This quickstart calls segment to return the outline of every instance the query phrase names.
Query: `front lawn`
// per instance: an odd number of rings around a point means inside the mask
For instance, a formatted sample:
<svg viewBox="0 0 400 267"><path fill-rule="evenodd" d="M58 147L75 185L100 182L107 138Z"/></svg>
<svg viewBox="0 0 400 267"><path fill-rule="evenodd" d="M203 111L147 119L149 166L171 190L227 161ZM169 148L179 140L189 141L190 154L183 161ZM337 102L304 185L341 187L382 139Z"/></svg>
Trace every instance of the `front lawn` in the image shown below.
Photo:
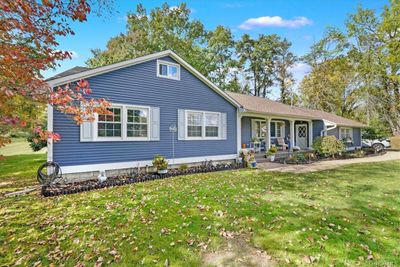
<svg viewBox="0 0 400 267"><path fill-rule="evenodd" d="M28 187L33 185L37 185L36 172L38 168L42 163L46 162L46 154L33 154L31 155L22 155L6 156L5 160L0 160L0 197L2 193L16 191L24 187Z"/></svg>
<svg viewBox="0 0 400 267"><path fill-rule="evenodd" d="M49 264L73 266L79 263L86 265L115 263L124 266L144 265L199 266L202 262L202 255L206 252L224 247L228 240L237 239L266 251L278 265L294 264L303 265L313 264L324 266L331 264L337 266L349 265L400 266L400 161L354 165L336 170L299 175L243 170L191 175L52 198L44 198L34 195L0 199L0 266L18 264ZM7 175L1 165L1 182L7 182ZM7 168L14 173L19 167L17 160L14 168Z"/></svg>
<svg viewBox="0 0 400 267"><path fill-rule="evenodd" d="M33 151L29 145L29 144L25 138L12 138L12 143L0 148L0 155L7 156L21 155L32 154L44 154L47 152L47 148L44 148L39 151L35 152Z"/></svg>

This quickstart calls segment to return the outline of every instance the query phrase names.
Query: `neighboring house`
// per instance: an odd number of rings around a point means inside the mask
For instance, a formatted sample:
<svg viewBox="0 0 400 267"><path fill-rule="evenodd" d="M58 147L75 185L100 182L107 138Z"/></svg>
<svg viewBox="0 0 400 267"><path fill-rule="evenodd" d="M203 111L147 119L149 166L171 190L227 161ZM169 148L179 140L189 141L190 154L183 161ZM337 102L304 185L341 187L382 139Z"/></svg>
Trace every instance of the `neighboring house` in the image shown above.
<svg viewBox="0 0 400 267"><path fill-rule="evenodd" d="M95 122L85 122L78 126L69 116L53 110L50 105L48 111L48 129L61 134L61 141L53 144L49 143L48 160L59 163L64 174L72 174L90 172L93 176L102 170L116 170L150 166L155 154L165 155L171 164L193 163L208 160L236 160L243 143L249 146L253 137L264 140L264 149L275 143L277 137L289 138L292 144L304 149L311 146L313 138L322 135L333 134L339 138L352 137L352 146L361 147L361 128L363 124L324 112L289 106L265 99L222 91L172 51L166 51L93 69L77 67L46 80L52 88L83 79L88 80L93 91L92 97L108 99L112 104L114 116L97 114Z"/></svg>

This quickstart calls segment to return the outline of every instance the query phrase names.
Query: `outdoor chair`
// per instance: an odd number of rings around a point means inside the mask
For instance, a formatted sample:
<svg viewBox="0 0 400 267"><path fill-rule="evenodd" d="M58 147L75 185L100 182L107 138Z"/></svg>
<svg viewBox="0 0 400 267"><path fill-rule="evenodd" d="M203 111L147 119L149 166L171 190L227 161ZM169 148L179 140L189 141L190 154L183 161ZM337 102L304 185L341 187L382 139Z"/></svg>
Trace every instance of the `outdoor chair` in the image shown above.
<svg viewBox="0 0 400 267"><path fill-rule="evenodd" d="M280 147L282 151L284 151L288 149L288 145L285 143L284 138L280 137L276 139L277 143L277 146L279 149Z"/></svg>

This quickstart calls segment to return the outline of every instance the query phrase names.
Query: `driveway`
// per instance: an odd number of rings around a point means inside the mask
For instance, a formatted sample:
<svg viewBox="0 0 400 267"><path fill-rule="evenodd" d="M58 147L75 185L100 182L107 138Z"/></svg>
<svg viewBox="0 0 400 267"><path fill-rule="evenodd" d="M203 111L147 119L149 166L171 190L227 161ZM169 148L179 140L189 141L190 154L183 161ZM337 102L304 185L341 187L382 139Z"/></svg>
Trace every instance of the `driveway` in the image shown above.
<svg viewBox="0 0 400 267"><path fill-rule="evenodd" d="M380 156L366 157L364 158L350 159L334 160L322 161L309 164L298 164L300 165L292 164L283 164L270 162L260 163L258 165L259 169L267 171L289 172L294 173L303 173L319 171L332 169L351 164L360 163L377 162L395 160L399 160L399 171L400 169L400 152L389 151L385 154Z"/></svg>

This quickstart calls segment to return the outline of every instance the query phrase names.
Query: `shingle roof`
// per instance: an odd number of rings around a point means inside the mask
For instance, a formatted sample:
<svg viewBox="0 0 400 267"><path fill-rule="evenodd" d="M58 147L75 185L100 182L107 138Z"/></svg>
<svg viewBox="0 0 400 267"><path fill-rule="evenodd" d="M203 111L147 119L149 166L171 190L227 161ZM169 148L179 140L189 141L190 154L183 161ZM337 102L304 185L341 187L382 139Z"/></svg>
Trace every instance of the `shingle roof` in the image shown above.
<svg viewBox="0 0 400 267"><path fill-rule="evenodd" d="M45 80L48 81L64 77L74 74L82 72L88 70L90 70L90 68L78 66L74 67L58 74L47 79Z"/></svg>
<svg viewBox="0 0 400 267"><path fill-rule="evenodd" d="M363 127L367 126L359 122L342 117L337 115L322 111L311 109L291 106L264 98L231 92L226 93L237 102L247 111L259 113L264 113L273 115L284 116L289 116L298 118L311 119L323 119L337 124L343 126Z"/></svg>

